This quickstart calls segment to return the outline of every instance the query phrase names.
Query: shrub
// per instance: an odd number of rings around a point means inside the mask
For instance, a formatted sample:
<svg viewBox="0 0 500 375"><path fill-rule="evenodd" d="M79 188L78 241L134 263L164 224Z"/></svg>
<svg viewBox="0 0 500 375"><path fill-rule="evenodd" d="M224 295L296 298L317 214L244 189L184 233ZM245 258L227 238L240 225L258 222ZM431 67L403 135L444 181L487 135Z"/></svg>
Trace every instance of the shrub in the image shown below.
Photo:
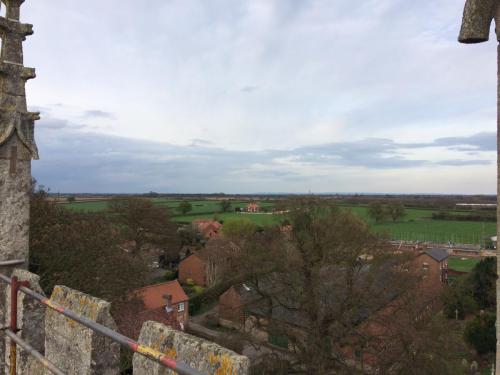
<svg viewBox="0 0 500 375"><path fill-rule="evenodd" d="M192 315L196 314L200 309L201 307L201 296L199 295L197 295L193 297L190 297L189 304L189 313Z"/></svg>
<svg viewBox="0 0 500 375"><path fill-rule="evenodd" d="M464 333L465 341L475 349L478 354L482 355L495 352L496 343L495 320L496 319L495 314L489 313L482 313L473 320L467 323Z"/></svg>
<svg viewBox="0 0 500 375"><path fill-rule="evenodd" d="M198 295L203 293L205 289L202 286L194 285L193 288L192 287L194 293Z"/></svg>
<svg viewBox="0 0 500 375"><path fill-rule="evenodd" d="M177 277L177 272L175 272L171 270L167 270L165 273L165 279L168 281L175 280Z"/></svg>
<svg viewBox="0 0 500 375"><path fill-rule="evenodd" d="M461 320L465 319L466 315L470 314L477 310L477 305L471 293L463 281L454 286L446 288L442 295L442 298L444 306L443 310L446 317L450 319L455 319L457 318Z"/></svg>

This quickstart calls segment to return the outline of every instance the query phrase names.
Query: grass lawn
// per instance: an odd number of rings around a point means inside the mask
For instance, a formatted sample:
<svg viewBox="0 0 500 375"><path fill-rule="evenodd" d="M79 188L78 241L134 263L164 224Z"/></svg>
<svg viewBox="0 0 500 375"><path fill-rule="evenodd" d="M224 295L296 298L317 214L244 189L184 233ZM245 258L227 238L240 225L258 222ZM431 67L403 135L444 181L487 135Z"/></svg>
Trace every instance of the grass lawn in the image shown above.
<svg viewBox="0 0 500 375"><path fill-rule="evenodd" d="M482 260L479 258L468 258L454 257L450 257L448 260L448 267L456 271L463 272L469 272Z"/></svg>

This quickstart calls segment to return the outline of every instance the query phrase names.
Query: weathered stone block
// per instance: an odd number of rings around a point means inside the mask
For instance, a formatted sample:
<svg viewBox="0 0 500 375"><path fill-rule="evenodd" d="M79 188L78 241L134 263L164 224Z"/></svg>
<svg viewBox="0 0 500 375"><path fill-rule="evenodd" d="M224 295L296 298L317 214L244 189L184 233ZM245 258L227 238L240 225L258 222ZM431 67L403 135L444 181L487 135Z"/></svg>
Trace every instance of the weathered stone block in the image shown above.
<svg viewBox="0 0 500 375"><path fill-rule="evenodd" d="M120 346L111 340L52 310L47 308L45 324L46 333L45 344L46 357L62 370L73 375L113 375L119 373L119 362ZM63 286L56 286L51 297L51 301L75 312L91 320L106 326L111 329L116 330L116 325L110 314L110 303Z"/></svg>
<svg viewBox="0 0 500 375"><path fill-rule="evenodd" d="M17 315L18 327L20 330L19 335L35 349L43 354L45 345L45 329L44 324L46 307L23 293L19 291L18 296L18 306ZM28 375L34 375L32 370L33 366L33 362L37 362L32 357L21 349L17 350L17 374ZM11 276L17 276L20 281L28 281L30 284L30 289L42 294L44 294L39 284L39 276L22 269L15 269ZM10 325L10 313L10 286L8 286L5 292L7 304L6 305L6 325ZM6 353L5 358L7 370L9 367L10 345L10 341L7 337L5 341L6 347Z"/></svg>
<svg viewBox="0 0 500 375"><path fill-rule="evenodd" d="M249 374L250 363L248 358L237 354L212 342L175 330L160 323L149 321L144 323L139 338L139 343L150 347L193 367L205 374L224 375L244 375ZM133 358L133 363L134 375L168 375L176 373L159 364L136 353Z"/></svg>

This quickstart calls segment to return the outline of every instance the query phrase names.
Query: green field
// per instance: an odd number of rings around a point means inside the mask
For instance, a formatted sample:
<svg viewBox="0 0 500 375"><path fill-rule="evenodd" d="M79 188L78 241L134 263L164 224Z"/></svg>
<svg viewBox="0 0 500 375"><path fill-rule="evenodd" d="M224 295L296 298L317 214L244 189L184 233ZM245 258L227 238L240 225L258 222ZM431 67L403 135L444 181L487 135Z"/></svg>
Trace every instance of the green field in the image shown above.
<svg viewBox="0 0 500 375"><path fill-rule="evenodd" d="M61 203L61 205L71 210L93 212L102 211L106 209L109 201L103 200L101 201L80 202L66 203ZM199 214L219 212L221 211L220 205L220 201L216 200L198 200L194 201L188 201L191 203L193 210L189 213L194 214ZM163 198L154 198L151 199L154 204L161 205L169 208L173 215L177 214L176 209L182 200L170 200ZM236 207L243 208L247 206L249 202L247 201L231 201L231 210L234 210ZM267 201L258 202L261 207L272 207L274 203Z"/></svg>
<svg viewBox="0 0 500 375"><path fill-rule="evenodd" d="M482 244L484 239L496 233L496 223L490 222L432 220L432 214L438 210L407 208L405 217L395 222L388 220L382 223L375 223L368 217L366 206L341 206L342 209L351 211L369 223L376 232L385 233L393 240L413 240L437 242L445 243L451 241L455 243ZM219 220L227 220L244 217L251 220L260 226L265 226L278 224L284 220L285 216L261 214L241 214L234 212L235 207L243 208L247 206L248 201L232 200L231 212L221 213L220 200L190 200L193 210L186 215L181 215L176 209L181 201L163 198L152 198L153 203L168 208L173 220L185 223L198 219L211 219L215 217ZM107 207L107 201L97 201L93 202L78 202L62 204L67 208L77 211L104 211ZM270 208L273 206L273 201L259 201L260 206ZM472 211L453 211L454 214L466 214Z"/></svg>
<svg viewBox="0 0 500 375"><path fill-rule="evenodd" d="M106 210L108 205L108 201L103 200L103 201L78 202L68 203L60 203L60 205L65 207L74 211L83 212L97 212Z"/></svg>
<svg viewBox="0 0 500 375"><path fill-rule="evenodd" d="M448 267L453 270L461 272L470 272L481 260L481 258L466 258L454 257L450 257L448 260Z"/></svg>
<svg viewBox="0 0 500 375"><path fill-rule="evenodd" d="M348 209L368 222L376 232L383 233L387 233L391 239L398 240L413 240L437 242L445 243L451 241L455 243L478 244L482 243L485 237L489 237L495 235L496 231L496 223L492 222L459 221L437 220L432 220L432 214L438 210L410 209L406 209L406 217L395 222L388 220L382 223L374 223L368 216L366 207L355 206L357 207L343 207L343 209ZM463 214L470 213L470 211L452 211L456 214Z"/></svg>
<svg viewBox="0 0 500 375"><path fill-rule="evenodd" d="M260 214L256 214L246 213L244 214L232 212L230 213L221 213L198 215L193 215L177 216L173 217L173 221L184 222L190 222L197 219L212 219L224 221L238 219L246 219L250 220L259 226L279 225L284 219L283 215Z"/></svg>

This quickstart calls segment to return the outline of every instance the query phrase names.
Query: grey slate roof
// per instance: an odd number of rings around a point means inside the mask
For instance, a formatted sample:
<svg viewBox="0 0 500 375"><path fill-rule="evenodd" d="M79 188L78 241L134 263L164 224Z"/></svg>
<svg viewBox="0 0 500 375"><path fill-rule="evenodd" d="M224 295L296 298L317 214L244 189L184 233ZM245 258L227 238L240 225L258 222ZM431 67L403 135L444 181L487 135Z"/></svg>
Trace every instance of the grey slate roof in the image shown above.
<svg viewBox="0 0 500 375"><path fill-rule="evenodd" d="M449 255L446 249L438 248L433 248L425 251L425 253L434 259L438 262L442 262L443 261L447 258L449 257Z"/></svg>

